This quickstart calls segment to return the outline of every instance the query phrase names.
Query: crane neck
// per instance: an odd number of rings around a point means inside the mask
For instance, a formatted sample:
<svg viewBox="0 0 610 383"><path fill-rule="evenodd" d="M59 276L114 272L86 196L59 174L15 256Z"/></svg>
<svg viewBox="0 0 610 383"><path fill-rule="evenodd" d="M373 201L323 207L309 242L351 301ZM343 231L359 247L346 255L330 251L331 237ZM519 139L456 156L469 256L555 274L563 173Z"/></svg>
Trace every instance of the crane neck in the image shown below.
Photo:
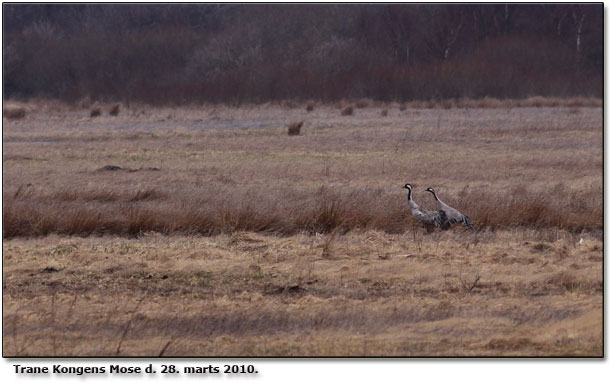
<svg viewBox="0 0 610 383"><path fill-rule="evenodd" d="M408 192L408 200L411 201L411 189L409 188L407 188Z"/></svg>

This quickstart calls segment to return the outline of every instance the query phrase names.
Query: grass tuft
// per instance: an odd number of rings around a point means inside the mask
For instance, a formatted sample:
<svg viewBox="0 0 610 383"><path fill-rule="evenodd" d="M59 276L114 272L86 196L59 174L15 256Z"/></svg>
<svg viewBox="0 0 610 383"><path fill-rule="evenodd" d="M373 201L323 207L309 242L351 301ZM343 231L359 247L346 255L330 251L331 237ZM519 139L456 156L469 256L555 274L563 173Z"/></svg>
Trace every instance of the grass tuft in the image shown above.
<svg viewBox="0 0 610 383"><path fill-rule="evenodd" d="M26 114L26 110L24 107L20 106L15 106L7 105L3 107L3 116L8 119L15 120L25 118Z"/></svg>
<svg viewBox="0 0 610 383"><path fill-rule="evenodd" d="M116 105L111 106L108 113L112 116L116 116L119 114L120 110L120 105L118 104L114 104Z"/></svg>
<svg viewBox="0 0 610 383"><path fill-rule="evenodd" d="M344 116L349 116L353 115L354 108L352 107L354 106L348 106L341 111L341 115Z"/></svg>
<svg viewBox="0 0 610 383"><path fill-rule="evenodd" d="M289 136L300 135L301 128L303 124L303 120L299 122L293 123L288 126L288 134Z"/></svg>
<svg viewBox="0 0 610 383"><path fill-rule="evenodd" d="M371 103L367 100L363 100L365 99L361 100L360 100L355 103L355 107L361 109L361 108L365 108L369 106L370 104Z"/></svg>

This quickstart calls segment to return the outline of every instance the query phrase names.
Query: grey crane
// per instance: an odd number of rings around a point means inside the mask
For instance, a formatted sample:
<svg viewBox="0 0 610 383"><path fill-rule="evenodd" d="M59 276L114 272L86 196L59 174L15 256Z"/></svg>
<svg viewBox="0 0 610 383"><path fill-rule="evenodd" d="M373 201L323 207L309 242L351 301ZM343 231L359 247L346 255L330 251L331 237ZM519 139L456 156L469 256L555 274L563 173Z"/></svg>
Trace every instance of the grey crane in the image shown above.
<svg viewBox="0 0 610 383"><path fill-rule="evenodd" d="M438 198L438 197L434 188L430 187L425 190L432 193L439 205L440 211L443 211L446 215L448 227L454 224L458 223L463 225L467 227L471 230L473 229L471 218L463 214L454 208L448 205Z"/></svg>
<svg viewBox="0 0 610 383"><path fill-rule="evenodd" d="M440 227L445 230L449 228L448 220L445 212L441 210L435 211L429 211L420 207L413 201L412 196L412 192L413 186L407 183L404 187L408 190L408 205L415 219L424 225L424 226L429 232L435 227Z"/></svg>

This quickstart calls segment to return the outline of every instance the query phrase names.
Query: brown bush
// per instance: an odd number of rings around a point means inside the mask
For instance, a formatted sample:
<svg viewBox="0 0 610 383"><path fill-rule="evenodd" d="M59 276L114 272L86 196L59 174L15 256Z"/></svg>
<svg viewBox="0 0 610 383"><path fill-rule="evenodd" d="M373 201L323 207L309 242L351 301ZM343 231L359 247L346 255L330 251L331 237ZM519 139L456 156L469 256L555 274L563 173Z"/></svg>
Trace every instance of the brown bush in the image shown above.
<svg viewBox="0 0 610 383"><path fill-rule="evenodd" d="M314 109L314 104L310 102L306 106L306 111L309 112L313 111Z"/></svg>
<svg viewBox="0 0 610 383"><path fill-rule="evenodd" d="M388 111L389 110L385 109L381 111L381 116L386 117L388 115Z"/></svg>
<svg viewBox="0 0 610 383"><path fill-rule="evenodd" d="M21 119L25 117L26 115L26 110L24 107L16 106L4 106L3 111L3 116L8 119Z"/></svg>
<svg viewBox="0 0 610 383"><path fill-rule="evenodd" d="M354 110L353 106L348 106L341 111L341 115L344 116L349 116L353 115L353 110Z"/></svg>
<svg viewBox="0 0 610 383"><path fill-rule="evenodd" d="M297 123L293 123L288 126L288 135L292 136L296 135L300 135L300 131L303 124L303 121L301 121Z"/></svg>
<svg viewBox="0 0 610 383"><path fill-rule="evenodd" d="M397 15L393 27L404 28L408 19L412 44L397 45L384 31L388 28L383 5L367 5L362 8L339 7L336 11L297 8L287 14L282 7L270 5L237 6L229 10L207 15L215 28L200 32L188 25L188 19L204 8L142 8L118 19L114 15L123 12L118 5L110 5L95 20L96 26L85 33L73 33L76 21L87 17L87 9L75 8L65 11L75 16L66 21L60 14L47 16L41 4L25 10L9 5L6 24L6 95L27 97L46 96L74 102L85 97L115 101L129 99L155 104L190 103L199 101L233 103L292 100L300 107L302 99L338 100L343 99L389 100L440 99L471 97L521 98L536 95L561 97L603 95L603 13L594 11L593 4L587 6L587 42L580 53L573 49L573 33L557 33L553 26L558 14L570 14L569 4L556 9L539 6L515 5L511 11L511 28L495 25L499 9L483 4L459 11L465 25L478 26L468 33L461 33L449 52L438 40L440 31L449 31L455 27L453 5L424 5L420 8L402 4L391 11ZM273 44L255 45L263 33L260 28L275 19L282 19ZM166 17L174 21L160 23L157 28L140 28L151 19ZM248 6L252 23L235 23ZM431 28L427 15L434 9L435 19ZM207 67L214 72L213 76L205 75ZM289 28L297 24L303 26L296 31ZM412 54L405 52L406 46L412 46ZM41 28L40 19L45 19L46 28ZM320 28L323 23L337 28ZM227 52L241 52L238 56Z"/></svg>
<svg viewBox="0 0 610 383"><path fill-rule="evenodd" d="M97 117L101 115L101 109L99 108L93 108L90 113L90 117L92 118Z"/></svg>

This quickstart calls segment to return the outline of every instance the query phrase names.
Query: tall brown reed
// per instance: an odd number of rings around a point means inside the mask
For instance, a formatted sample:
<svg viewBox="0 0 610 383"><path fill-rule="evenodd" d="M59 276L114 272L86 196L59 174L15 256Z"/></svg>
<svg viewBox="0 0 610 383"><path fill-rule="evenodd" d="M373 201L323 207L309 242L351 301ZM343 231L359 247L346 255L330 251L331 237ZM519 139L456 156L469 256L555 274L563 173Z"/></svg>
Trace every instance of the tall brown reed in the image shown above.
<svg viewBox="0 0 610 383"><path fill-rule="evenodd" d="M284 235L291 235L299 232L314 233L344 232L361 229L379 230L390 233L401 233L419 227L413 223L403 194L367 188L354 189L322 187L312 191L296 190L278 190L234 189L216 186L201 189L198 194L176 194L170 198L167 193L154 189L129 192L63 190L56 193L21 194L4 191L3 237L38 236L54 233L72 235L108 234L134 236L146 232L157 232L167 234L197 234L208 235L241 231L263 232ZM494 230L502 228L556 228L573 232L603 229L603 205L601 187L592 187L580 193L550 191L546 192L529 191L521 185L511 190L495 193L483 191L463 191L457 196L443 196L446 201L471 217L476 230Z"/></svg>

